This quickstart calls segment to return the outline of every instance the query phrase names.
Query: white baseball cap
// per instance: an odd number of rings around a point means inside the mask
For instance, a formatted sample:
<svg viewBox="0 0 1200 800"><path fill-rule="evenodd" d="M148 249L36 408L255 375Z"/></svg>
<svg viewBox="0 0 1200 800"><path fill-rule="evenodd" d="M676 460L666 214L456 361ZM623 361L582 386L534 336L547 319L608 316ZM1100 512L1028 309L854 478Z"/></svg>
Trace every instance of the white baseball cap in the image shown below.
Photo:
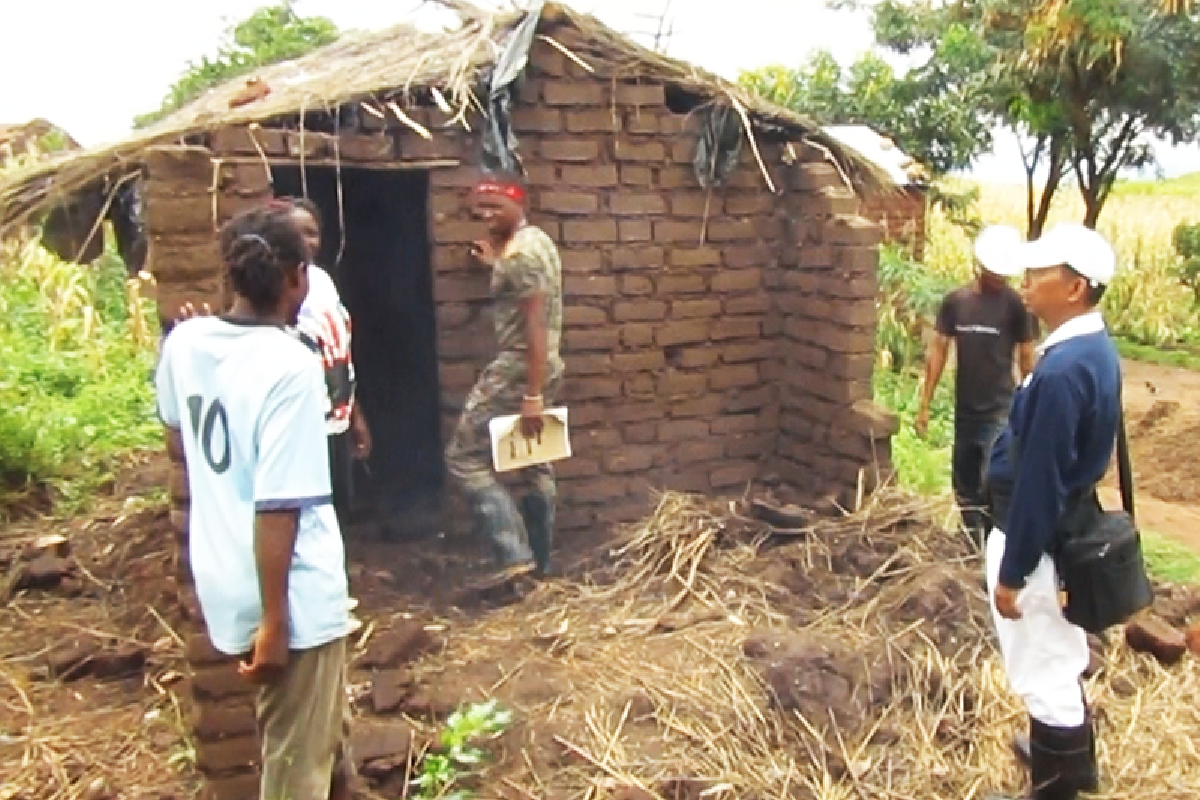
<svg viewBox="0 0 1200 800"><path fill-rule="evenodd" d="M1112 280L1116 266L1116 257L1113 249L1103 236L1079 223L1060 223L1037 239L1021 246L1018 260L1023 269L1037 269L1066 265L1095 285L1106 285Z"/></svg>
<svg viewBox="0 0 1200 800"><path fill-rule="evenodd" d="M1012 277L1021 273L1021 265L1015 255L1022 242L1022 237L1018 230L1010 225L991 225L983 229L975 240L974 254L979 263L989 272L1002 277Z"/></svg>

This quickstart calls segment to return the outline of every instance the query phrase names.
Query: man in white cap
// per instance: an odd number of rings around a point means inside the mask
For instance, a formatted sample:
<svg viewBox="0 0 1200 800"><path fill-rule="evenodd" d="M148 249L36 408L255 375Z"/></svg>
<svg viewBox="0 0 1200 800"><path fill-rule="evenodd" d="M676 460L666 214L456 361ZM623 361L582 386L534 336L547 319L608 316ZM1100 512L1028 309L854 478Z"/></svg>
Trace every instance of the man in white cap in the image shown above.
<svg viewBox="0 0 1200 800"><path fill-rule="evenodd" d="M1073 800L1078 792L1095 792L1098 784L1094 734L1080 678L1090 659L1086 633L1066 620L1059 604L1058 578L1051 555L1067 514L1088 498L1107 470L1114 448L1120 419L1121 383L1120 361L1097 306L1116 269L1112 247L1095 231L1078 224L1061 224L1018 250L1018 261L1026 269L1020 292L1026 305L1049 329L1037 366L1015 394L1008 423L993 449L987 475L987 488L996 524L987 542L985 561L993 614L1004 664L1012 689L1024 699L1030 718L1030 755L1034 800Z"/></svg>
<svg viewBox="0 0 1200 800"><path fill-rule="evenodd" d="M936 316L936 336L927 359L922 393L915 423L917 434L924 436L927 428L930 403L947 361L951 343L955 345L957 365L955 384L955 427L951 469L953 489L968 533L980 547L991 525L987 519L983 489L983 474L987 456L1006 419L1014 387L1014 353L1022 380L1032 368L1036 323L1006 279L1021 272L1013 257L1022 240L1017 229L999 224L984 229L975 242L976 278L945 297Z"/></svg>

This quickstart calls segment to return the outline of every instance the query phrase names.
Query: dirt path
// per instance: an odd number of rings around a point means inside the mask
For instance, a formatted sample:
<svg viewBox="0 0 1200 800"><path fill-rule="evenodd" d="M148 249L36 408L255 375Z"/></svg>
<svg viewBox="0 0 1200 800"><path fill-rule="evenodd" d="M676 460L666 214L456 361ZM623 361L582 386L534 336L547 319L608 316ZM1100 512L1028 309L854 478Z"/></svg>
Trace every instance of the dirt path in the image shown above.
<svg viewBox="0 0 1200 800"><path fill-rule="evenodd" d="M1127 360L1123 364L1125 383L1125 405L1137 496L1136 508L1142 528L1169 536L1200 553L1200 458L1196 444L1200 428L1200 373L1178 368ZM1115 470L1102 491L1102 499L1108 507L1120 506Z"/></svg>

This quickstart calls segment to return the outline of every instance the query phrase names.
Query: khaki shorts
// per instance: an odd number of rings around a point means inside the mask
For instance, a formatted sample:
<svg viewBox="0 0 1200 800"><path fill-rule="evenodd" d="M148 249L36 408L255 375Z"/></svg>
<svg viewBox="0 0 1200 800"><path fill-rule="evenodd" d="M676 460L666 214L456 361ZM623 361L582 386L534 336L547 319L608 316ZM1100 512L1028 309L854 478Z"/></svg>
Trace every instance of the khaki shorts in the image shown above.
<svg viewBox="0 0 1200 800"><path fill-rule="evenodd" d="M348 739L351 717L346 688L347 668L345 638L312 649L292 652L284 674L278 682L260 689L256 702L256 717L262 745L262 763L261 800L328 800L332 778L337 774L350 781L354 774Z"/></svg>

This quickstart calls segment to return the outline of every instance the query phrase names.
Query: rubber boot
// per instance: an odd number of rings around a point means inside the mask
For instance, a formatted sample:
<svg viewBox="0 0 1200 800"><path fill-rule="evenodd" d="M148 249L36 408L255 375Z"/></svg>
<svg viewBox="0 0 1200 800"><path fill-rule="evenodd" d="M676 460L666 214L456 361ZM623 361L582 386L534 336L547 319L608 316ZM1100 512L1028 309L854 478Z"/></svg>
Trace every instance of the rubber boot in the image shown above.
<svg viewBox="0 0 1200 800"><path fill-rule="evenodd" d="M547 577L552 574L551 554L555 513L554 497L539 490L523 496L520 502L520 509L525 525L530 549L534 558L537 575Z"/></svg>
<svg viewBox="0 0 1200 800"><path fill-rule="evenodd" d="M1098 779L1091 719L1086 719L1082 725L1071 727L1050 726L1033 719L1031 726L1031 769L1035 800L1075 800L1079 791L1096 791Z"/></svg>
<svg viewBox="0 0 1200 800"><path fill-rule="evenodd" d="M534 559L526 540L524 526L521 516L508 493L498 486L472 494L471 501L477 531L491 546L498 568L505 569L527 565Z"/></svg>

